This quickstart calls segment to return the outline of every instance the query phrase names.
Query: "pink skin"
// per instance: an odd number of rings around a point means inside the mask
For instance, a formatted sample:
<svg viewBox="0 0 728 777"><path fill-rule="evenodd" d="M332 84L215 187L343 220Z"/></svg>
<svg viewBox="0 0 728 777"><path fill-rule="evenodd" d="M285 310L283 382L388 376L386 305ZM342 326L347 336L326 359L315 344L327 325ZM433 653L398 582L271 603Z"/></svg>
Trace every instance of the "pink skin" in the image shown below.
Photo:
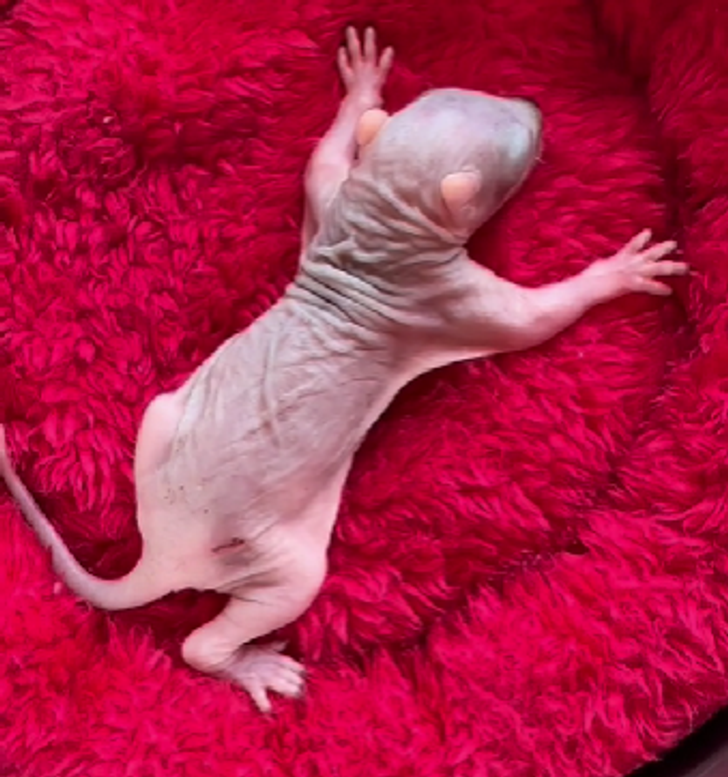
<svg viewBox="0 0 728 777"><path fill-rule="evenodd" d="M573 323L592 307L632 292L638 292L664 296L671 293L670 287L659 281L659 277L682 275L689 271L686 263L664 259L676 249L675 241L667 241L647 247L652 233L647 229L634 237L613 257L597 261L580 274L559 283L535 288L524 288L508 282L482 267L472 264L463 270L473 284L473 304L492 310L494 305L502 306L507 325L507 350L532 347L549 339ZM338 58L341 75L347 91L335 122L314 153L307 174L307 211L303 235L306 248L327 206L355 163L357 131L368 113L382 105L381 92L393 61L393 50L389 48L378 58L374 29L366 29L363 48L353 28L347 29L347 46L340 49ZM503 340L494 350L503 350Z"/></svg>
<svg viewBox="0 0 728 777"><path fill-rule="evenodd" d="M327 205L348 175L358 150L357 132L361 119L369 110L379 108L382 103L382 89L393 63L394 53L393 48L386 48L380 58L377 51L375 33L370 27L365 33L363 45L352 27L347 29L347 46L339 49L338 58L339 70L347 92L334 122L315 150L309 163L306 175L306 208L302 238L302 248L305 252L318 228Z"/></svg>
<svg viewBox="0 0 728 777"><path fill-rule="evenodd" d="M139 431L134 462L138 522L143 541L142 557L134 570L119 581L102 581L80 568L13 468L0 426L0 474L41 542L52 551L56 571L72 590L96 606L111 610L138 606L180 589L217 590L232 597L221 615L189 634L181 653L190 666L243 687L261 711L271 711L269 691L296 698L304 691L304 666L282 653L283 644L249 645L297 619L315 599L326 575L326 555L342 492L354 454L367 431L403 385L428 369L456 361L534 347L562 331L594 306L633 292L666 295L671 291L659 278L687 273L686 264L664 258L676 249L672 240L648 247L650 231L641 232L616 254L563 281L531 289L507 281L475 263L449 234L471 233L499 203L482 195L493 180L509 187L497 196L508 197L530 165L541 124L534 110L522 103L450 91L423 103L435 122L455 106L464 120L475 118L463 131L463 146L473 145L475 162L492 159L482 147L480 116L495 116L491 129L509 121L513 131L500 134L524 150L520 166L511 168L498 157L496 131L492 169L452 171L439 180L444 227L394 202L400 176L387 183L391 195L385 204L400 218L413 220L397 233L398 246L373 244L383 207L367 167L372 158L386 158L388 138L381 91L394 58L390 48L380 58L373 30L367 30L363 44L351 28L338 63L347 92L334 123L314 152L305 177L306 202L300 274L280 302L245 331L231 338L204 362L177 392L158 396L147 408ZM430 164L452 151L452 144L440 145L436 132L426 170L402 167L417 192L428 189L428 206L437 211ZM420 138L421 105L395 119L415 144ZM366 218L358 244L345 241L359 205ZM359 273L326 263L337 249ZM435 247L422 254L408 245L409 234ZM407 289L391 292L402 266L408 268ZM347 187L359 185L369 202L350 197ZM367 146L357 162L358 142Z"/></svg>

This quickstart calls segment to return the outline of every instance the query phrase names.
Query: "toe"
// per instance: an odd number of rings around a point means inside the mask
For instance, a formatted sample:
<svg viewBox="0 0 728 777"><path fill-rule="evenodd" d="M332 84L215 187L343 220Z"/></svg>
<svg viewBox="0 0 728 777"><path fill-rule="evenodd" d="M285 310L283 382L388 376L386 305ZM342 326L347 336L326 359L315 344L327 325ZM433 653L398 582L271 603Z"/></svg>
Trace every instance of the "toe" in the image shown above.
<svg viewBox="0 0 728 777"><path fill-rule="evenodd" d="M271 711L271 705L266 692L265 686L256 680L246 683L246 688L256 706L261 712L266 714Z"/></svg>
<svg viewBox="0 0 728 777"><path fill-rule="evenodd" d="M649 260L658 260L665 256L674 252L678 245L673 241L668 241L656 245L644 251L643 256Z"/></svg>
<svg viewBox="0 0 728 777"><path fill-rule="evenodd" d="M670 261L666 261L661 263L662 274L669 275L683 275L687 273L689 269L688 265L684 262Z"/></svg>
<svg viewBox="0 0 728 777"><path fill-rule="evenodd" d="M641 289L647 293L659 296L668 296L672 294L672 290L671 287L658 281L646 279L643 283Z"/></svg>
<svg viewBox="0 0 728 777"><path fill-rule="evenodd" d="M629 253L636 253L643 249L650 241L652 234L651 229L645 229L633 237L626 245L624 250Z"/></svg>
<svg viewBox="0 0 728 777"><path fill-rule="evenodd" d="M271 690L290 698L300 697L304 688L304 683L300 675L290 674L281 674L271 680L270 685Z"/></svg>
<svg viewBox="0 0 728 777"><path fill-rule="evenodd" d="M286 669L294 672L297 674L304 674L306 670L304 666L298 662L291 658L287 656L280 656L281 661L280 662Z"/></svg>

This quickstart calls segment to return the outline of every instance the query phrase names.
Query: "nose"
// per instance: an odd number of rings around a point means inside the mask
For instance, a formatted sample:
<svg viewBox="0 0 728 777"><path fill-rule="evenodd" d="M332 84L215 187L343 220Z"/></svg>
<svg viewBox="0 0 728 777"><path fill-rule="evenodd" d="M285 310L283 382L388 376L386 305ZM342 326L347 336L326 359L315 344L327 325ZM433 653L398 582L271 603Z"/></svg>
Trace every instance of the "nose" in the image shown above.
<svg viewBox="0 0 728 777"><path fill-rule="evenodd" d="M540 135L543 121L541 111L534 102L521 98L513 100L513 107L518 120L534 131L538 135Z"/></svg>

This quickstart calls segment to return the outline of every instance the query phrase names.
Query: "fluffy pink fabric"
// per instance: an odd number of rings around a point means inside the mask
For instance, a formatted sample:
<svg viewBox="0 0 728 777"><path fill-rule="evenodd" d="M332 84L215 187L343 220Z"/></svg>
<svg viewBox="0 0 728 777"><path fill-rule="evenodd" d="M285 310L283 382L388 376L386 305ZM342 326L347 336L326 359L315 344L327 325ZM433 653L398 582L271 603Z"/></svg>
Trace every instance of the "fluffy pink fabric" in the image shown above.
<svg viewBox="0 0 728 777"><path fill-rule="evenodd" d="M5 494L0 505L0 772L9 775L347 775L598 777L622 775L671 745L728 700L728 456L728 262L724 256L728 213L728 14L713 0L605 0L594 8L578 0L349 0L0 0L0 406L23 475L84 565L106 577L129 570L139 550L130 477L134 435L144 406L155 393L178 382L213 348L268 307L295 270L304 162L332 118L341 94L333 58L345 24L373 21L399 54L388 97L396 108L428 86L456 85L535 99L547 117L544 160L522 194L472 245L476 256L510 278L531 284L557 279L612 251L645 225L681 238L695 273L670 302L635 295L596 311L548 346L526 354L448 368L409 387L370 436L355 465L331 553L332 573L317 603L290 632L293 647L311 669L308 697L301 703L278 701L272 720L258 715L243 692L187 670L179 659L179 640L221 607L218 597L188 593L135 612L110 615L88 609L57 583L44 554Z"/></svg>

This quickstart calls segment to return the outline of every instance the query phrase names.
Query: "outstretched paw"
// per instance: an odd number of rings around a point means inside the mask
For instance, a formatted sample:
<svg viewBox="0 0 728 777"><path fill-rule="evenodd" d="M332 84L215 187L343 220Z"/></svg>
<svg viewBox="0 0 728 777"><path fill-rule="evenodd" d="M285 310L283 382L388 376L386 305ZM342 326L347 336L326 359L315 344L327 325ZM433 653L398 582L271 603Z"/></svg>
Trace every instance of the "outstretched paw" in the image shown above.
<svg viewBox="0 0 728 777"><path fill-rule="evenodd" d="M246 690L260 711L267 714L272 710L267 691L272 691L290 698L297 698L302 695L305 685L305 668L293 659L281 653L285 643L276 643L265 646L251 646L243 648L226 673L235 682Z"/></svg>
<svg viewBox="0 0 728 777"><path fill-rule="evenodd" d="M363 103L367 109L380 107L381 103L381 92L393 62L394 54L392 47L385 49L380 58L378 54L375 30L370 27L365 32L363 45L354 27L349 27L346 32L346 45L340 48L338 58L339 69L349 96Z"/></svg>
<svg viewBox="0 0 728 777"><path fill-rule="evenodd" d="M652 235L651 230L644 230L633 238L615 255L607 259L596 262L589 268L589 274L596 281L604 285L605 296L613 297L632 292L638 292L664 296L671 294L671 287L657 279L661 277L675 276L687 274L690 269L686 263L665 258L676 250L677 244L673 241L667 241L647 247Z"/></svg>

